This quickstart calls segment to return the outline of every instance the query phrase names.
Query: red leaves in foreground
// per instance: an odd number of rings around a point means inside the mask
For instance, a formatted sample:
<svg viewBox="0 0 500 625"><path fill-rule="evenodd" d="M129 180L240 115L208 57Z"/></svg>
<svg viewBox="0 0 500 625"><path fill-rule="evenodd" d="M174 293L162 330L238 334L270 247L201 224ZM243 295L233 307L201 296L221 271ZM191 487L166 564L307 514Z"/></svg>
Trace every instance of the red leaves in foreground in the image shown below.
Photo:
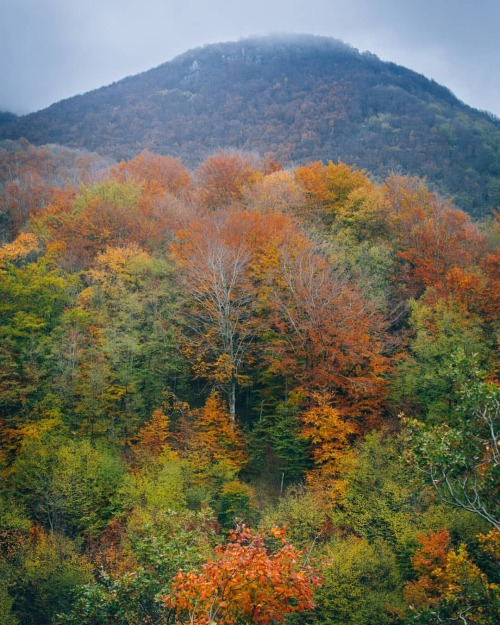
<svg viewBox="0 0 500 625"><path fill-rule="evenodd" d="M274 527L266 537L254 533L244 525L230 533L228 544L216 547L215 558L202 566L200 573L179 571L173 582L173 593L165 599L167 606L177 609L184 617L178 624L209 625L215 621L219 625L230 625L242 619L246 623L264 624L284 621L284 614L315 608L312 599L313 587L321 583L320 578L315 575L311 567L299 563L302 553L287 541L284 529ZM280 541L281 547L273 552L266 547L266 539L273 542Z"/></svg>

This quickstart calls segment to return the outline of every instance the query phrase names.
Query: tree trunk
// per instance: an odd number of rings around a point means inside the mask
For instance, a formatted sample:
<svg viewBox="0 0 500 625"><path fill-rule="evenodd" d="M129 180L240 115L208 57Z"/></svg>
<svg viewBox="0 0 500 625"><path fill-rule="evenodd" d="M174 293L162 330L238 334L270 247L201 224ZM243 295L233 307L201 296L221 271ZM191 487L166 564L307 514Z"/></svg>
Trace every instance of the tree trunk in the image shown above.
<svg viewBox="0 0 500 625"><path fill-rule="evenodd" d="M234 381L230 381L228 389L228 398L229 410L233 424L235 422L236 406L236 381L232 380Z"/></svg>

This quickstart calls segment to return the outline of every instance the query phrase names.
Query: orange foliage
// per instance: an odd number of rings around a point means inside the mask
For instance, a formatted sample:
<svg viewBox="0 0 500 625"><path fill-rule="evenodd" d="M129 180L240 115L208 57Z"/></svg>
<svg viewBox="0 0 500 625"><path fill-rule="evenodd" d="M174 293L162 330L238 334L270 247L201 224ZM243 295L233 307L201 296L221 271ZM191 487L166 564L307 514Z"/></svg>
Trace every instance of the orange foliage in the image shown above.
<svg viewBox="0 0 500 625"><path fill-rule="evenodd" d="M96 255L103 252L107 246L119 246L124 243L131 244L135 243L147 250L157 249L165 245L169 237L168 232L179 227L177 208L150 198L142 188L129 183L120 183L109 180L99 185L83 189L76 198L72 195L59 195L54 204L49 205L46 211L33 220L33 227L51 241L57 241L59 245L58 253L63 259L65 265L72 269L82 269L88 267Z"/></svg>
<svg viewBox="0 0 500 625"><path fill-rule="evenodd" d="M456 266L469 270L478 264L484 244L484 238L477 226L472 223L470 217L460 210L451 207L450 202L442 200L428 190L422 182L415 178L393 177L388 179L384 188L392 221L392 225L399 249L398 255L404 262L399 278L405 282L411 296L417 297L428 287L444 288L447 274Z"/></svg>
<svg viewBox="0 0 500 625"><path fill-rule="evenodd" d="M295 176L300 185L304 190L306 197L306 202L309 212L314 212L318 211L327 224L332 222L340 206L344 204L353 190L360 188L368 188L372 186L364 172L355 169L341 162L335 164L330 161L327 165L323 165L321 161L317 161L304 166L298 167L295 171Z"/></svg>
<svg viewBox="0 0 500 625"><path fill-rule="evenodd" d="M465 270L459 267L454 267L445 275L445 294L454 300L464 312L473 312L484 298L487 285L486 279L480 274Z"/></svg>
<svg viewBox="0 0 500 625"><path fill-rule="evenodd" d="M425 293L424 297L425 301L434 305L438 299L444 299L452 302L456 305L463 315L478 315L484 322L496 324L498 317L498 312L500 305L500 282L497 276L498 271L497 266L500 260L500 255L487 255L482 264L483 272L463 269L459 267L454 267L448 271L443 282Z"/></svg>
<svg viewBox="0 0 500 625"><path fill-rule="evenodd" d="M227 409L216 392L212 392L201 409L194 411L194 431L190 443L190 457L195 457L197 464L205 466L223 461L236 470L240 470L246 459L243 440L240 432Z"/></svg>
<svg viewBox="0 0 500 625"><path fill-rule="evenodd" d="M2 189L0 196L0 212L3 216L4 231L0 235L0 240L8 241L17 236L29 219L43 213L46 207L53 202L56 194L71 192L73 187L84 181L91 181L103 168L103 164L96 155L76 157L73 151L51 147L50 149L33 146L23 139L0 152L0 185Z"/></svg>
<svg viewBox="0 0 500 625"><path fill-rule="evenodd" d="M235 414L235 387L246 383L245 368L252 359L259 318L254 314L266 302L265 281L269 267L276 263L276 244L285 237L291 220L282 214L263 214L247 211L236 211L230 209L209 214L191 223L189 227L177 233L177 240L172 247L172 253L180 269L184 286L189 297L187 305L188 327L190 331L185 335L184 352L193 365L196 376L209 380L217 388L223 389L227 395L231 414Z"/></svg>
<svg viewBox="0 0 500 625"><path fill-rule="evenodd" d="M311 454L314 461L315 468L308 472L306 478L309 484L315 489L320 489L336 496L343 492L345 485L342 479L342 467L352 455L351 447L353 436L359 431L355 424L344 419L333 405L334 401L334 396L330 394L324 395L317 393L313 393L311 398L313 403L302 415L303 426L300 435L311 442Z"/></svg>
<svg viewBox="0 0 500 625"><path fill-rule="evenodd" d="M198 201L204 207L211 210L230 206L242 200L245 187L255 178L258 170L254 159L235 153L220 152L206 159L199 167L196 173L198 192Z"/></svg>
<svg viewBox="0 0 500 625"><path fill-rule="evenodd" d="M9 233L12 237L18 235L22 227L28 220L32 216L42 211L45 206L49 203L54 191L54 188L43 183L41 176L34 170L29 176L29 180L19 181L9 181L5 186L0 197L0 211L8 216L9 222Z"/></svg>
<svg viewBox="0 0 500 625"><path fill-rule="evenodd" d="M419 536L419 540L422 546L412 558L413 567L420 576L415 580L407 583L404 590L405 599L412 611L419 613L432 611L433 616L442 615L449 621L460 621L488 625L491 621L492 616L491 608L495 601L494 595L500 590L497 584L489 583L486 576L470 558L466 546L462 544L456 551L450 549L450 536L447 530L443 530ZM491 543L489 536L482 537L487 544ZM498 544L498 535L494 541Z"/></svg>
<svg viewBox="0 0 500 625"><path fill-rule="evenodd" d="M210 380L214 386L226 390L232 415L230 389L245 382L244 369L256 356L257 337L267 334L264 355L271 372L290 376L305 390L324 390L337 393L336 403L346 417L358 416L367 425L372 425L381 408L386 385L383 377L390 364L383 354L385 334L381 316L357 287L335 272L328 261L298 229L291 217L281 213L226 210L211 214L192 223L190 228L180 232L171 252L181 268L185 287L190 298L188 304L189 326L193 331L186 339L185 352L192 363L197 376Z"/></svg>
<svg viewBox="0 0 500 625"><path fill-rule="evenodd" d="M279 249L279 265L274 287L272 324L274 337L269 346L268 359L271 369L279 374L291 376L295 383L307 392L313 390L335 394L335 403L343 416L357 419L362 430L374 425L381 409L386 387L384 375L389 370L389 359L383 354L386 338L382 317L356 286L334 271L327 259L318 252L310 241L297 234L293 240L289 238Z"/></svg>
<svg viewBox="0 0 500 625"><path fill-rule="evenodd" d="M123 544L123 536L125 532L126 520L122 517L117 517L110 522L104 531L98 538L90 537L88 541L88 555L93 565L95 571L98 569L111 575L116 576L127 573L132 573L137 566L137 563L131 553L124 553Z"/></svg>
<svg viewBox="0 0 500 625"><path fill-rule="evenodd" d="M126 296L127 289L140 288L140 278L134 274L134 268L141 264L145 264L151 259L148 253L141 249L138 245L132 243L121 247L108 247L95 258L93 268L87 272L91 283L99 285L99 290L110 300ZM92 291L83 291L79 299L83 302Z"/></svg>
<svg viewBox="0 0 500 625"><path fill-rule="evenodd" d="M448 530L444 529L436 532L431 532L427 535L423 534L419 535L418 540L422 546L415 554L412 559L412 564L416 572L421 574L425 574L434 569L445 566L447 556L450 546L451 539Z"/></svg>
<svg viewBox="0 0 500 625"><path fill-rule="evenodd" d="M134 445L134 450L142 455L146 453L155 457L161 455L163 451L168 448L167 440L169 435L169 419L160 408L158 408L153 411L151 418L139 431L136 436L136 442Z"/></svg>
<svg viewBox="0 0 500 625"><path fill-rule="evenodd" d="M482 312L486 320L494 322L498 322L498 311L500 308L500 249L486 256L482 262L482 266L483 272L487 280L486 288L481 298L481 302Z"/></svg>
<svg viewBox="0 0 500 625"><path fill-rule="evenodd" d="M33 233L21 233L12 243L3 245L0 249L0 263L6 262L10 262L23 259L31 253L31 252L38 251L39 247L38 248L39 243L38 238Z"/></svg>
<svg viewBox="0 0 500 625"><path fill-rule="evenodd" d="M291 171L281 170L271 173L259 179L250 187L245 191L245 202L252 210L256 210L260 212L267 212L271 211L280 212L289 212L295 209L297 212L304 203L304 192Z"/></svg>
<svg viewBox="0 0 500 625"><path fill-rule="evenodd" d="M174 580L171 594L164 599L168 607L175 608L180 619L176 624L207 625L216 622L222 625L230 625L241 622L260 624L284 622L285 614L299 612L313 608L313 588L322 582L310 567L300 564L301 553L287 541L284 530L275 527L270 532L270 538L280 541L281 547L274 552L265 547L264 536L252 533L247 527L243 526L230 533L228 543L215 549L215 558L202 566L200 573L179 571Z"/></svg>
<svg viewBox="0 0 500 625"><path fill-rule="evenodd" d="M498 561L500 560L500 533L497 529L493 529L487 534L479 534L477 537L481 546L482 551Z"/></svg>
<svg viewBox="0 0 500 625"><path fill-rule="evenodd" d="M178 196L189 189L192 183L190 174L178 159L170 156L164 156L144 151L139 155L127 162L123 161L111 171L111 177L122 183L142 184L145 195L154 196L168 192Z"/></svg>
<svg viewBox="0 0 500 625"><path fill-rule="evenodd" d="M201 287L202 276L198 275L202 270L204 274L210 273L213 260L218 254L221 247L227 249L226 255L248 257L248 270L253 277L262 278L266 270L261 267L269 264L269 257L274 255L272 263L276 263L276 247L291 235L294 228L293 223L289 217L280 213L261 214L257 212L230 209L217 212L194 220L188 227L177 232L176 241L171 247L174 257L186 273L189 283Z"/></svg>

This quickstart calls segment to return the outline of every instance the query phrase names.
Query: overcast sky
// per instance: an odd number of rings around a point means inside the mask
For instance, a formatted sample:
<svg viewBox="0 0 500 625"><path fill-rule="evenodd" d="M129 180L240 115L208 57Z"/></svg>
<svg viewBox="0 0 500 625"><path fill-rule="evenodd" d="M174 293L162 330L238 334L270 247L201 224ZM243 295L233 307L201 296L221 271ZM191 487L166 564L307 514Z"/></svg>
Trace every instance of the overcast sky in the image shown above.
<svg viewBox="0 0 500 625"><path fill-rule="evenodd" d="M500 115L500 0L247 0L243 2L239 0L0 0L0 110L26 113L43 108L61 99L96 88L156 66L191 48L205 44L276 32L317 34L341 39L362 51L369 50L384 60L389 60L417 71L448 87L461 99L474 107Z"/></svg>

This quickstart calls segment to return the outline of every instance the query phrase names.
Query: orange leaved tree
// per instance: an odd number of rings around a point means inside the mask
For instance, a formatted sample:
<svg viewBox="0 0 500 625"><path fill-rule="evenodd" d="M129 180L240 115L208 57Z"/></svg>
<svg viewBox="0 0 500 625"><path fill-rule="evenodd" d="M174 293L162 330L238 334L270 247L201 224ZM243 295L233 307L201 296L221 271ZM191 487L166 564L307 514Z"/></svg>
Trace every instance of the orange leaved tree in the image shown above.
<svg viewBox="0 0 500 625"><path fill-rule="evenodd" d="M189 446L190 459L195 461L199 468L206 466L212 466L217 463L223 461L230 467L238 471L244 463L246 458L242 436L238 428L217 392L213 391L207 399L203 407L193 412L195 420Z"/></svg>
<svg viewBox="0 0 500 625"><path fill-rule="evenodd" d="M307 392L317 391L335 394L335 407L339 409L343 417L356 418L362 429L373 425L381 411L386 385L385 375L389 368L389 362L384 352L387 340L382 316L377 310L374 302L369 301L358 287L333 267L312 242L299 235L280 246L278 264L272 298L271 327L272 332L267 351L271 370L283 376L290 376L298 387Z"/></svg>
<svg viewBox="0 0 500 625"><path fill-rule="evenodd" d="M326 491L335 496L343 491L346 482L342 478L342 467L353 454L352 447L353 436L359 432L355 423L344 418L337 409L333 407L334 395L328 394L312 393L312 403L302 415L302 424L301 436L309 440L311 448L311 455L315 466L306 475L307 482L315 489L320 489Z"/></svg>
<svg viewBox="0 0 500 625"><path fill-rule="evenodd" d="M443 288L447 273L455 267L466 269L474 269L481 257L481 251L485 246L485 239L477 225L473 223L468 215L452 206L449 201L441 199L427 189L420 179L394 176L387 179L384 191L390 221L396 243L399 248L397 255L402 262L399 279L407 286L409 295L413 297L420 296L427 287Z"/></svg>
<svg viewBox="0 0 500 625"><path fill-rule="evenodd" d="M165 598L166 605L177 610L178 624L209 625L215 622L221 625L231 625L236 623L261 624L284 622L285 614L299 612L313 608L313 588L322 582L310 566L301 564L302 553L287 541L284 530L274 526L267 537L254 533L243 525L230 533L228 543L216 548L214 559L204 564L199 573L179 571L173 581L171 594ZM278 549L272 550L265 545L267 541L281 544Z"/></svg>
<svg viewBox="0 0 500 625"><path fill-rule="evenodd" d="M461 623L486 625L498 621L500 614L498 602L498 584L491 583L485 574L472 560L464 543L455 551L451 546L451 540L448 530L443 530L419 536L421 547L412 558L412 564L419 577L415 580L408 582L405 587L404 595L410 610L415 616L415 621L427 623L463 622ZM482 550L486 552L494 552L498 560L498 531L493 531L488 535L479 537L482 544Z"/></svg>
<svg viewBox="0 0 500 625"><path fill-rule="evenodd" d="M207 158L199 167L196 173L198 201L200 205L210 210L234 205L242 200L246 186L250 184L257 173L258 164L252 157L235 152L219 152Z"/></svg>
<svg viewBox="0 0 500 625"><path fill-rule="evenodd" d="M141 184L148 195L156 195L167 192L177 196L189 190L192 183L190 175L178 158L151 153L147 151L143 152L127 162L123 161L111 171L111 177L121 183Z"/></svg>
<svg viewBox="0 0 500 625"><path fill-rule="evenodd" d="M331 225L340 209L346 202L351 192L360 188L373 188L364 171L356 170L341 162L335 164L331 161L325 166L320 160L297 168L295 172L296 179L305 194L305 204L306 214L319 216L326 225Z"/></svg>

